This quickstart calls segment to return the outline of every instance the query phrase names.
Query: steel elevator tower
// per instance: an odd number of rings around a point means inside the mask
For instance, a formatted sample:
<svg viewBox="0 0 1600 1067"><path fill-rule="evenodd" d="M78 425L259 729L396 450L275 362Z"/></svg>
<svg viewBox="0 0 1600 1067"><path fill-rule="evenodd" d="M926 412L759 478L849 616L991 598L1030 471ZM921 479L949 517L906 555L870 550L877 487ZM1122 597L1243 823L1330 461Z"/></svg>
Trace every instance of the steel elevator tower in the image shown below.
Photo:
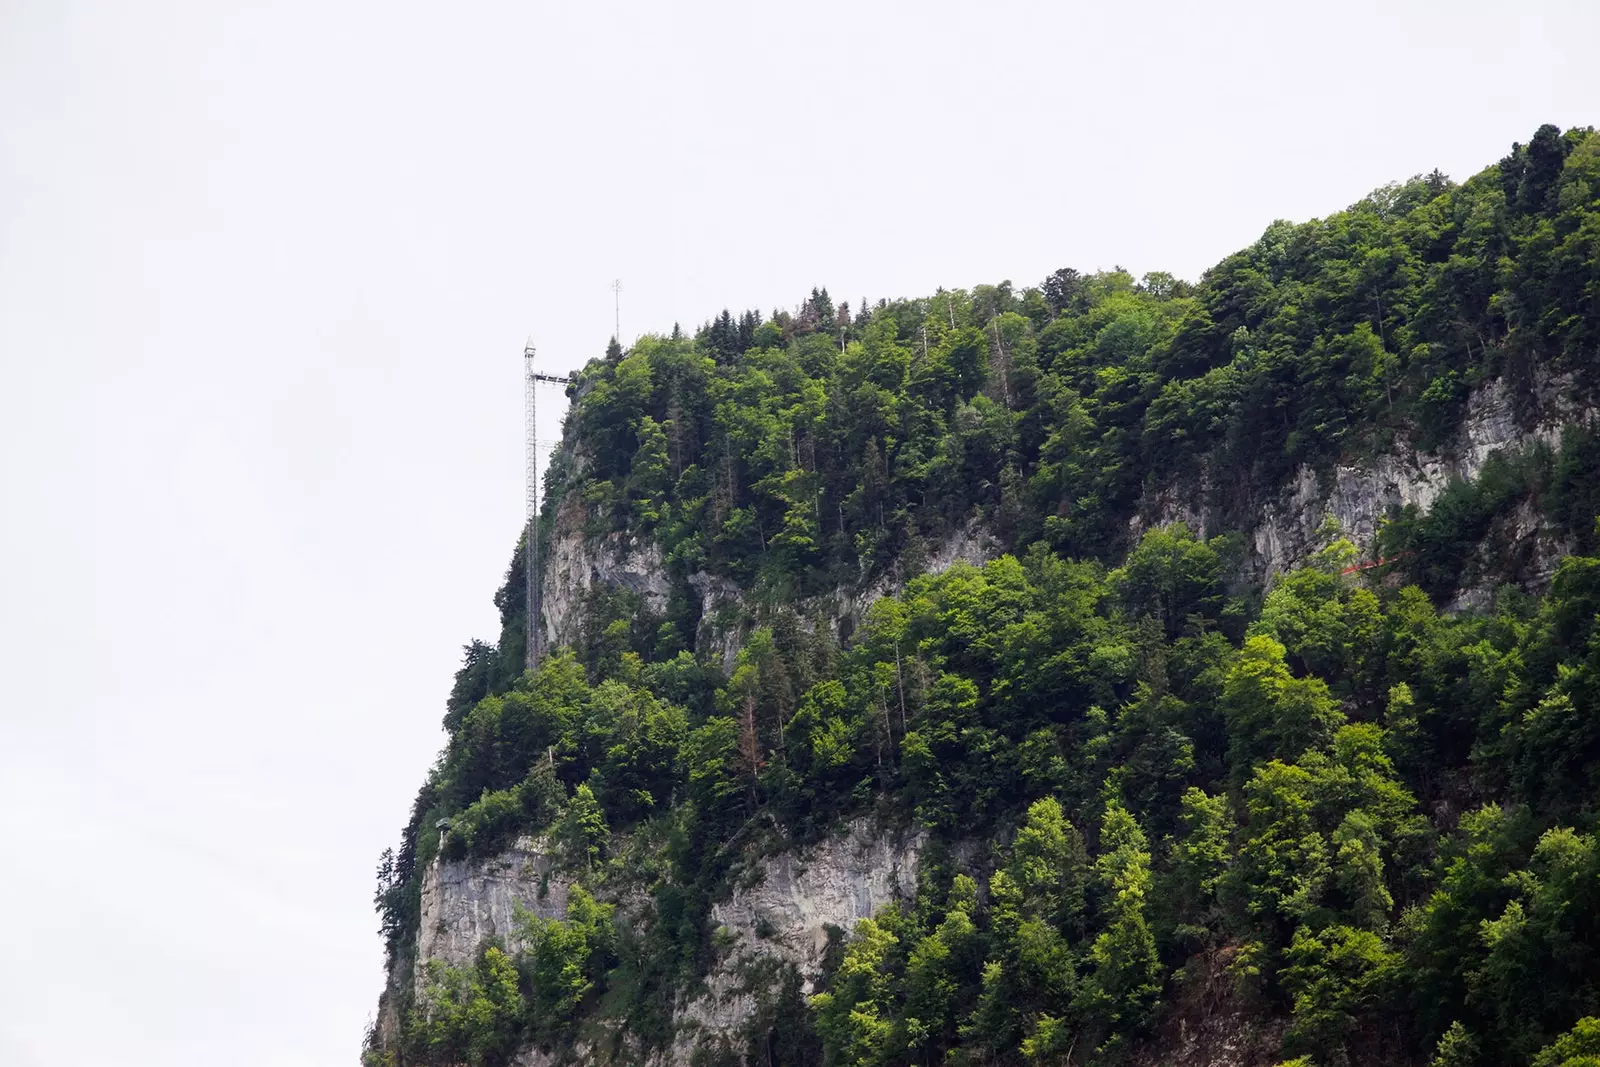
<svg viewBox="0 0 1600 1067"><path fill-rule="evenodd" d="M535 367L536 348L530 339L524 348L525 408L525 554L527 635L525 661L526 670L537 670L544 643L542 620L542 594L540 578L539 528L540 483L539 478L540 442L537 435L537 388L542 384L566 386L573 380L569 377L539 373Z"/></svg>

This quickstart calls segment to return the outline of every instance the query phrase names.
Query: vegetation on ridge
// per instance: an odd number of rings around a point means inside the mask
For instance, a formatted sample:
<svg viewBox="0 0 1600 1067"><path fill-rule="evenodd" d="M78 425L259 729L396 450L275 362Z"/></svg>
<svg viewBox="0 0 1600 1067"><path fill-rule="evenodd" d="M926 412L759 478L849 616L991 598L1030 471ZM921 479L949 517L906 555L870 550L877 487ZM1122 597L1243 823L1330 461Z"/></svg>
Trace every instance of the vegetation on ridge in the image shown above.
<svg viewBox="0 0 1600 1067"><path fill-rule="evenodd" d="M1492 523L1523 507L1581 553L1593 553L1600 488L1594 429L1575 427L1557 447L1502 458L1423 514L1398 515L1384 537L1398 564L1358 571L1362 550L1330 532L1315 557L1262 592L1239 583L1240 537L1202 539L1183 524L1129 533L1142 493L1203 482L1208 529L1233 530L1301 464L1322 468L1351 453L1447 443L1473 386L1500 377L1530 411L1552 378L1583 400L1600 384L1600 134L1547 128L1462 186L1435 175L1385 189L1325 221L1278 225L1192 286L1161 275L1055 273L1040 288L982 287L911 301L836 306L819 288L795 315L721 315L695 334L647 338L584 369L546 508L577 500L590 537L619 531L660 542L674 591L661 615L619 590L593 591L579 640L524 676L520 554L498 599L505 625L498 645L472 644L447 705L448 744L381 875L377 901L394 961L414 950L421 869L436 855L493 855L520 833L546 832L582 882L563 922L530 922L518 952L492 944L467 971L434 966L397 1047L370 1052L405 1063L503 1064L520 1044L588 1041L621 1059L671 1040L670 1006L718 957L708 914L745 855L812 839L862 812L931 834L914 896L852 930L811 1000L775 974L737 1057L768 1064L1117 1063L1158 1037L1193 983L1224 973L1232 1001L1257 1017L1286 1020L1282 1054L1329 1067L1345 1063L1573 1064L1596 1054L1600 993L1600 556L1573 554L1538 598L1506 586L1485 614L1441 613L1468 561L1490 578L1522 579L1525 559L1480 550ZM754 621L729 675L701 644L701 572L739 584ZM927 545L977 520L1010 550L991 563L920 574ZM902 590L873 604L855 632L834 630L827 594L889 572ZM624 882L649 897L649 916L625 923L596 900Z"/></svg>

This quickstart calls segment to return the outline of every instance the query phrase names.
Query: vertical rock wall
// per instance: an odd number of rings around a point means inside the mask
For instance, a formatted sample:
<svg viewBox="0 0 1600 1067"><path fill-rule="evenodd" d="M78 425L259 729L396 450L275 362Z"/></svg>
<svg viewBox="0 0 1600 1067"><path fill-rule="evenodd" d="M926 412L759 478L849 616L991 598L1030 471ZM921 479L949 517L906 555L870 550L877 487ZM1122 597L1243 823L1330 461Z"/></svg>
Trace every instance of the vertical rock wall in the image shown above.
<svg viewBox="0 0 1600 1067"><path fill-rule="evenodd" d="M675 1041L669 1049L648 1058L660 1067L689 1067L698 1049L741 1048L744 1028L756 1008L756 996L746 985L753 966L765 961L797 969L808 994L819 976L831 931L845 932L892 901L907 898L916 886L923 836L896 836L860 819L844 832L810 848L761 858L726 900L713 905L712 920L722 952L701 987L674 1006ZM520 907L547 919L563 919L572 879L559 872L542 840L524 837L496 857L458 861L436 860L425 873L415 966L408 980L420 994L431 961L462 967L472 963L483 946L494 939L513 954L521 948L515 917ZM591 1048L579 1047L554 1053L524 1048L516 1062L525 1067L546 1067L550 1064L606 1062ZM649 923L648 905L635 897L617 911L623 922Z"/></svg>
<svg viewBox="0 0 1600 1067"><path fill-rule="evenodd" d="M519 907L545 919L564 917L571 879L558 871L545 840L522 837L509 849L489 859L450 861L437 857L424 874L421 898L421 917L417 938L417 967L413 978L420 992L428 961L437 960L458 968L473 963L481 946L496 938L509 953L521 948L516 917Z"/></svg>
<svg viewBox="0 0 1600 1067"><path fill-rule="evenodd" d="M1594 411L1568 402L1569 380L1553 378L1538 384L1534 406L1537 413L1530 425L1518 421L1511 390L1502 379L1493 381L1472 392L1460 429L1448 448L1426 453L1401 442L1389 452L1360 463L1339 464L1321 478L1312 467L1303 465L1275 499L1264 502L1251 534L1250 577L1260 582L1300 564L1318 548L1320 527L1330 518L1337 522L1342 534L1364 549L1369 548L1390 509L1414 505L1425 512L1454 480L1475 480L1494 453L1528 447L1537 442L1557 445L1564 427L1593 417ZM1149 494L1131 529L1136 537L1144 529L1180 521L1209 537L1205 513L1206 484L1193 487L1168 486ZM1522 537L1541 537L1540 524L1523 522L1518 528ZM1545 546L1544 555L1555 556L1558 546Z"/></svg>

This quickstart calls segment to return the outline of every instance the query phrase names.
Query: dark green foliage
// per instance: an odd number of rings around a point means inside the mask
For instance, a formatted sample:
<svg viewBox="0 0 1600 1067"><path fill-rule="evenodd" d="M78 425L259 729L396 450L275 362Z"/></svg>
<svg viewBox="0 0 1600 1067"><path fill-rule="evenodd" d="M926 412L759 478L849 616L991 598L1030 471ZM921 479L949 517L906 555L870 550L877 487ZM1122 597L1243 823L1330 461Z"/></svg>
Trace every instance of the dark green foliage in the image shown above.
<svg viewBox="0 0 1600 1067"><path fill-rule="evenodd" d="M1600 429L1570 426L1557 443L1498 453L1426 508L1391 515L1374 569L1333 533L1304 565L1252 590L1239 581L1251 522L1291 475L1407 443L1448 452L1472 392L1497 378L1526 424L1559 384L1568 401L1593 402L1600 369L1600 135L1544 127L1493 168L1458 186L1435 174L1386 188L1323 221L1278 224L1191 286L1165 275L1060 271L1020 294L1007 283L852 308L817 287L795 312L720 314L692 336L646 337L585 367L547 491L583 536L659 545L668 598L596 583L572 646L522 674L526 627L521 546L500 592L501 640L469 645L446 707L447 746L380 874L377 901L392 958L413 951L422 870L435 858L487 857L532 833L604 900L647 901L648 922L625 922L579 888L561 922L528 921L517 960L492 947L468 970L435 969L407 1027L402 1062L501 1064L519 1043L567 1043L597 1013L625 1025L630 1050L670 1044L673 1009L720 958L711 910L762 851L799 847L862 815L928 837L916 892L841 936L809 1001L792 967L746 975L755 1011L740 1046L706 1050L730 1063L915 1065L1128 1063L1184 1009L1186 963L1228 959L1248 1010L1282 1017L1292 1063L1591 1064L1600 981L1600 530ZM1188 508L1217 538L1134 520L1141 502L1195 485ZM1010 550L985 565L933 565L939 544L978 525ZM1574 549L1537 598L1512 588L1550 578L1526 531L1531 522ZM1445 614L1462 586L1499 584L1493 611ZM856 614L843 601L885 586L894 591ZM740 604L715 610L706 590L734 587Z"/></svg>
<svg viewBox="0 0 1600 1067"><path fill-rule="evenodd" d="M1394 517L1384 532L1381 551L1398 559L1408 574L1437 601L1443 602L1458 589L1487 573L1515 580L1524 577L1515 561L1505 557L1512 547L1497 539L1485 544L1496 518L1507 514L1522 501L1536 497L1552 480L1552 458L1547 450L1537 446L1511 457L1497 453L1490 456L1477 480L1451 482L1424 516L1413 505ZM1566 481L1570 499L1584 497L1584 489L1576 485L1569 465Z"/></svg>

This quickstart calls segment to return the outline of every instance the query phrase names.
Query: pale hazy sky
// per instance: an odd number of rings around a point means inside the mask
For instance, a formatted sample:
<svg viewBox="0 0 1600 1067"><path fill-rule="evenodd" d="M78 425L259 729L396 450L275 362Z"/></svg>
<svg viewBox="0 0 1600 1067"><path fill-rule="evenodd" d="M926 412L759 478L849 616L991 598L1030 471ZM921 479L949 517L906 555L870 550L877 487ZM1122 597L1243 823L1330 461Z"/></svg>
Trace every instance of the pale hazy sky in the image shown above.
<svg viewBox="0 0 1600 1067"><path fill-rule="evenodd" d="M793 306L816 284L851 302L1003 280L1030 285L1058 266L1166 269L1190 278L1280 217L1302 220L1342 207L1383 182L1438 168L1464 178L1545 123L1600 124L1599 4L1571 3L712 4L114 3L0 0L0 831L0 1065L23 1067L352 1065L381 983L371 875L442 740L438 721L461 643L497 633L493 605L522 507L520 348L530 333L553 371L601 353L612 324L611 278L623 279L622 333L690 327L722 308Z"/></svg>

